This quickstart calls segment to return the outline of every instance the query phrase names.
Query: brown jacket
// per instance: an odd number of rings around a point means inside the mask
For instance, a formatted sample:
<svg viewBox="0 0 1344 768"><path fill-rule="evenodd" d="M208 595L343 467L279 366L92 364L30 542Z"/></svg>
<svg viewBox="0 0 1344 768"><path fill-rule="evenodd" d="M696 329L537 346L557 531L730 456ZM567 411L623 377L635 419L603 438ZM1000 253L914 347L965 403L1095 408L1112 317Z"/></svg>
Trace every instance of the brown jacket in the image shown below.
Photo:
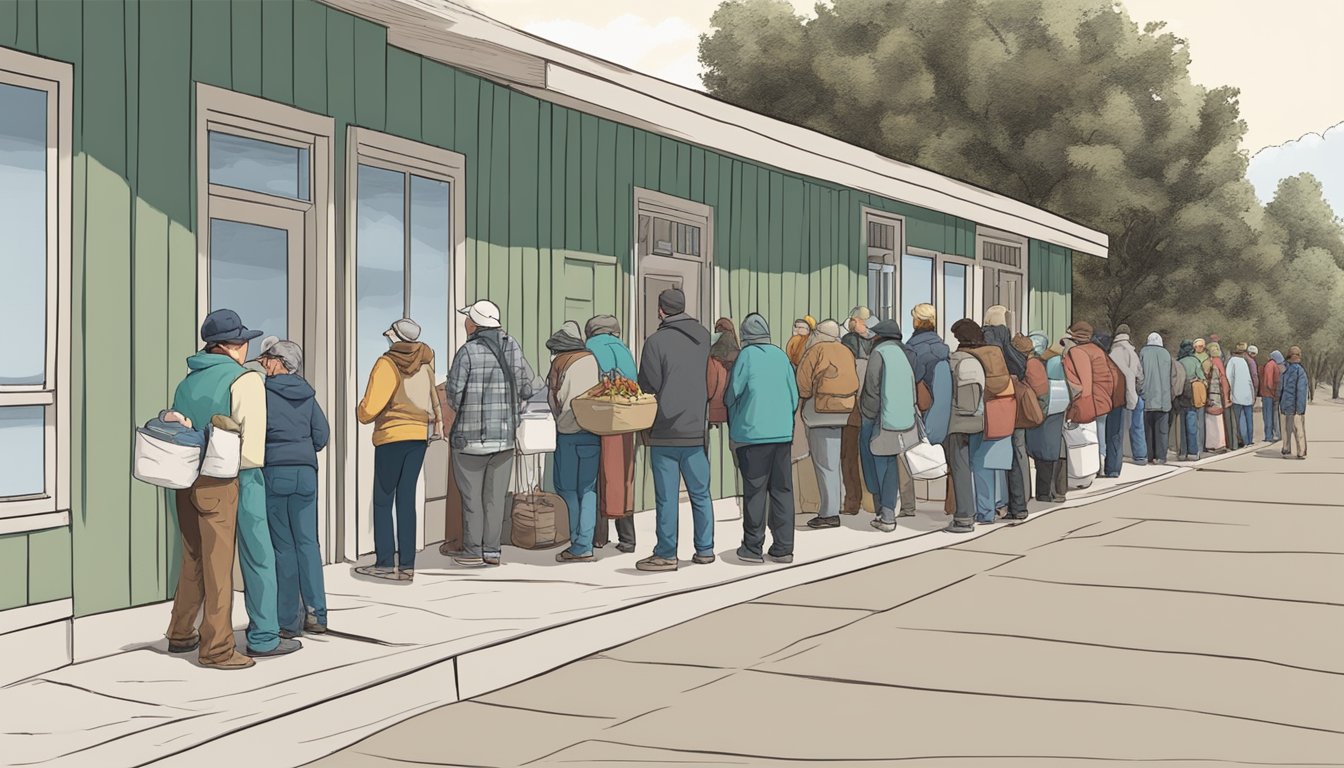
<svg viewBox="0 0 1344 768"><path fill-rule="evenodd" d="M818 413L842 414L851 412L857 401L860 388L855 359L850 351L837 341L818 341L805 351L797 368L796 379L800 399L814 399L813 405Z"/></svg>
<svg viewBox="0 0 1344 768"><path fill-rule="evenodd" d="M708 423L713 424L725 424L728 419L727 409L724 403L724 393L728 383L730 371L724 362L714 357L710 357L707 366L706 375L709 398L708 411Z"/></svg>

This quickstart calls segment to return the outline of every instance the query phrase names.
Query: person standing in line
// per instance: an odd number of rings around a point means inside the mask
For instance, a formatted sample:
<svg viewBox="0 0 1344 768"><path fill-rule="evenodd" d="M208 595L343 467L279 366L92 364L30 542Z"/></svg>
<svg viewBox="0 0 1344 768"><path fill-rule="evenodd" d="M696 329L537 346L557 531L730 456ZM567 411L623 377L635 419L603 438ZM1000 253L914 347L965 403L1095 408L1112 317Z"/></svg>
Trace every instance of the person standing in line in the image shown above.
<svg viewBox="0 0 1344 768"><path fill-rule="evenodd" d="M1026 519L1029 494L1030 471L1026 443L1026 430L1015 428L1012 435L1012 466L1006 475L1007 487L1007 503L1006 518L1016 520ZM1026 356L1012 344L1013 334L1007 326L1008 309L1001 305L990 306L986 312L983 330L987 344L999 347L1010 375L1019 385L1024 380L1026 372ZM996 506L1001 506L996 498Z"/></svg>
<svg viewBox="0 0 1344 768"><path fill-rule="evenodd" d="M1183 340L1179 346L1177 363L1183 370L1186 384L1177 400L1178 420L1178 427L1183 430L1185 454L1180 457L1183 461L1199 461L1199 454L1202 448L1200 444L1198 423L1201 417L1200 409L1196 407L1194 394L1195 382L1200 382L1204 387L1204 393L1208 392L1202 368L1195 354L1193 340Z"/></svg>
<svg viewBox="0 0 1344 768"><path fill-rule="evenodd" d="M964 319L953 326L953 331L959 341L958 351L967 351L981 363L985 378L983 401L985 428L981 434L972 436L969 444L974 483L976 524L989 525L997 521L999 479L1012 467L1012 435L1016 411L1014 390L1002 352L997 346L986 343L982 328L972 320ZM1002 437L988 437L995 432L997 411L991 413L991 405L1003 402L1000 398L1011 399Z"/></svg>
<svg viewBox="0 0 1344 768"><path fill-rule="evenodd" d="M798 394L802 402L801 414L807 433L809 452L813 460L821 498L819 514L807 523L810 528L839 527L842 496L840 453L842 433L857 400L860 388L854 356L840 343L840 325L834 320L826 320L817 325L811 336L813 341L802 357L797 367L796 380Z"/></svg>
<svg viewBox="0 0 1344 768"><path fill-rule="evenodd" d="M356 417L361 424L374 424L374 469L373 514L376 559L373 565L355 568L357 573L376 578L398 581L413 581L416 552L416 490L429 441L443 436L443 418L434 389L434 352L419 340L421 327L408 317L395 322L384 334L390 348L374 364L364 395L356 410ZM394 502L396 507L395 536L393 513Z"/></svg>
<svg viewBox="0 0 1344 768"><path fill-rule="evenodd" d="M1036 330L1029 335L1032 345L1032 352L1027 365L1028 383L1039 394L1041 387L1045 389L1045 402L1042 409L1046 417L1040 426L1028 431L1027 436L1028 451L1035 465L1035 497L1037 501L1047 503L1063 501L1066 487L1056 485L1056 467L1063 459L1063 431L1067 398L1062 354L1050 348L1049 338L1044 331ZM1065 402L1053 402L1057 396Z"/></svg>
<svg viewBox="0 0 1344 768"><path fill-rule="evenodd" d="M1209 368L1206 364L1209 359L1206 341L1202 338L1195 338L1194 343L1194 356L1200 367L1206 386L1206 403L1204 407L1196 409L1198 416L1198 446L1201 451L1207 450L1206 421L1208 402L1212 392L1212 382L1209 378Z"/></svg>
<svg viewBox="0 0 1344 768"><path fill-rule="evenodd" d="M741 326L743 347L732 369L724 396L732 442L735 446L744 489L743 540L736 553L740 560L756 563L763 562L767 553L773 562L787 563L793 560L794 538L793 516L794 512L791 459L795 414L798 407L799 393L792 367L785 352L771 343L769 326L761 315L753 313L743 319ZM764 554L765 534L768 523L773 546Z"/></svg>
<svg viewBox="0 0 1344 768"><path fill-rule="evenodd" d="M1265 364L1261 373L1259 393L1262 399L1262 406L1266 443L1271 443L1281 438L1279 415L1276 402L1278 385L1283 369L1284 359L1280 351L1276 350L1270 354L1270 359Z"/></svg>
<svg viewBox="0 0 1344 768"><path fill-rule="evenodd" d="M915 357L914 370L917 404L923 418L926 431L932 444L942 445L946 439L951 412L952 384L949 360L950 351L947 345L937 333L937 310L932 304L922 303L915 306L911 312L914 331L907 345Z"/></svg>
<svg viewBox="0 0 1344 768"><path fill-rule="evenodd" d="M1305 416L1310 390L1308 376L1302 364L1301 350L1299 346L1290 346L1286 365L1280 378L1277 391L1279 410L1282 415L1284 442L1282 454L1286 459L1293 450L1296 458L1304 461L1307 457L1307 444Z"/></svg>
<svg viewBox="0 0 1344 768"><path fill-rule="evenodd" d="M318 532L318 453L326 447L330 436L330 427L312 388L302 377L303 353L299 345L289 340L275 342L259 357L266 369L267 424L264 475L266 484L268 518L276 562L280 632L283 639L327 632L327 607Z"/></svg>
<svg viewBox="0 0 1344 768"><path fill-rule="evenodd" d="M741 350L734 323L730 318L721 317L715 323L707 366L708 410L709 429L713 430L728 429L728 413L724 398L731 372ZM738 487L738 480L741 476L737 462L737 452L729 433L729 456L733 466L734 488ZM743 503L739 488L737 502L740 515Z"/></svg>
<svg viewBox="0 0 1344 768"><path fill-rule="evenodd" d="M786 345L786 353L791 364L796 368L800 362L810 341L809 337L816 327L818 323L809 315L794 321L792 335Z"/></svg>
<svg viewBox="0 0 1344 768"><path fill-rule="evenodd" d="M1233 437L1228 433L1225 415L1230 403L1230 386L1222 358L1220 346L1215 342L1207 346L1207 358L1203 364L1203 370L1208 384L1209 392L1205 418L1205 446L1210 452L1224 453L1231 449Z"/></svg>
<svg viewBox="0 0 1344 768"><path fill-rule="evenodd" d="M1168 434L1173 398L1173 392L1177 390L1173 385L1173 363L1169 351L1165 349L1161 336L1155 331L1148 336L1147 343L1138 353L1143 367L1143 378L1145 390L1145 432L1148 443L1149 464L1165 465L1169 441Z"/></svg>
<svg viewBox="0 0 1344 768"><path fill-rule="evenodd" d="M712 564L716 558L713 548L714 519L710 489L710 466L706 447L708 396L706 369L709 362L710 334L697 320L686 313L686 297L680 289L670 288L658 295L659 327L643 345L638 378L640 389L657 397L657 416L647 435L655 493L657 541L653 554L637 563L639 571L670 571L678 569L679 480L684 482L691 502L695 551L693 563Z"/></svg>
<svg viewBox="0 0 1344 768"><path fill-rule="evenodd" d="M584 430L578 423L573 410L573 399L598 386L599 370L595 357L587 348L577 323L567 320L545 344L553 356L546 381L548 405L556 421L557 438L554 459L554 482L557 494L565 501L569 521L570 545L556 554L557 563L592 561L597 519L597 490L601 445L599 436Z"/></svg>
<svg viewBox="0 0 1344 768"><path fill-rule="evenodd" d="M1124 458L1123 443L1125 423L1130 425L1131 453L1137 463L1142 455L1146 461L1147 454L1143 428L1143 371L1139 356L1131 340L1131 328L1126 324L1119 324L1111 346L1110 356L1122 374L1125 383L1126 398L1124 402L1116 403L1106 423L1107 450L1104 477L1119 477ZM1137 441L1135 437L1135 412L1139 413L1137 420Z"/></svg>
<svg viewBox="0 0 1344 768"><path fill-rule="evenodd" d="M867 440L862 433L862 420L857 399L855 407L846 426L842 429L841 456L842 477L844 488L843 514L856 515L863 507L866 492L871 495L875 491L871 478L875 471L870 450L864 446ZM851 311L848 323L848 331L840 341L851 353L855 359L858 379L862 386L870 351L873 345L873 337L867 325L872 315L867 307L856 307Z"/></svg>
<svg viewBox="0 0 1344 768"><path fill-rule="evenodd" d="M1231 388L1231 397L1239 442L1243 446L1250 446L1254 444L1254 428L1253 411L1256 393L1256 385L1248 356L1248 344L1241 342L1235 346L1235 353L1227 364L1228 381Z"/></svg>
<svg viewBox="0 0 1344 768"><path fill-rule="evenodd" d="M634 433L600 436L600 464L598 482L599 525L609 532L610 521L614 520L618 539L617 550L623 553L633 553L637 547L634 522ZM597 315L590 319L585 325L586 347L593 355L601 376L617 374L631 381L637 380L637 370L632 353L620 338L621 327L617 317L610 315Z"/></svg>
<svg viewBox="0 0 1344 768"><path fill-rule="evenodd" d="M231 618L235 536L240 515L240 478L223 479L199 477L190 488L176 491L176 505L182 549L182 562L167 633L169 653L182 654L197 651L200 665L209 669L241 669L253 666L252 651L270 651L270 655L299 649L299 641L280 638L277 622L272 649L250 648L248 656L237 652ZM186 360L188 373L175 390L172 409L185 426L205 430L217 416L228 417L252 431L265 431L265 390L261 378L244 368L249 342L262 334L246 328L235 311L223 309L209 313L199 331L204 348ZM260 596L255 591L244 596L250 610L256 606ZM275 599L274 573L272 569L269 596L273 615ZM195 629L198 612L201 616L200 629ZM249 627L249 645L253 639L253 626ZM264 441L260 460L264 463ZM254 589L266 585L253 582Z"/></svg>
<svg viewBox="0 0 1344 768"><path fill-rule="evenodd" d="M878 340L871 353L862 388L861 409L866 432L878 440L883 434L904 432L916 426L916 385L914 375L915 356L902 342L902 331L897 321L889 319L878 322L872 330ZM878 493L878 514L870 524L881 532L895 531L898 505L905 506L902 496L909 496L913 505L913 481L908 474L897 470L903 462L901 454L882 451L883 455L874 455Z"/></svg>
<svg viewBox="0 0 1344 768"><path fill-rule="evenodd" d="M457 415L450 434L451 462L463 505L463 553L454 557L454 562L463 567L499 566L502 562L501 544L505 507L509 500L509 487L515 458L516 434L523 405L541 388L517 341L502 330L499 307L489 300L480 300L460 310L468 338L454 356L444 389L450 406Z"/></svg>
<svg viewBox="0 0 1344 768"><path fill-rule="evenodd" d="M969 533L975 530L976 519L976 490L970 451L971 439L983 434L985 421L984 405L985 389L985 372L980 360L969 351L960 347L950 355L949 364L952 381L952 405L946 449L949 474L949 501L953 509L953 520L945 530L954 533ZM983 335L973 320L963 318L952 325L952 333L962 345L983 343Z"/></svg>

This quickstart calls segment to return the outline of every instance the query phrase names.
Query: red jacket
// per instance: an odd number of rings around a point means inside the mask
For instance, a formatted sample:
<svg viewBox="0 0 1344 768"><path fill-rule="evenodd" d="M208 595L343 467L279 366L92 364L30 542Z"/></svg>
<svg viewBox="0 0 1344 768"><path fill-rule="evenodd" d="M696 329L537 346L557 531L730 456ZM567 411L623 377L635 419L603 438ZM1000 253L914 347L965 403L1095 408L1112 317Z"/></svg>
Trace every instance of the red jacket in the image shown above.
<svg viewBox="0 0 1344 768"><path fill-rule="evenodd" d="M1111 410L1116 381L1113 365L1104 350L1096 344L1089 342L1071 347L1064 354L1064 366L1066 379L1074 395L1066 414L1068 421L1079 424L1090 423Z"/></svg>
<svg viewBox="0 0 1344 768"><path fill-rule="evenodd" d="M1282 372L1282 368L1278 363L1271 359L1265 363L1260 372L1259 393L1260 397L1268 397L1272 398L1277 397L1277 389Z"/></svg>

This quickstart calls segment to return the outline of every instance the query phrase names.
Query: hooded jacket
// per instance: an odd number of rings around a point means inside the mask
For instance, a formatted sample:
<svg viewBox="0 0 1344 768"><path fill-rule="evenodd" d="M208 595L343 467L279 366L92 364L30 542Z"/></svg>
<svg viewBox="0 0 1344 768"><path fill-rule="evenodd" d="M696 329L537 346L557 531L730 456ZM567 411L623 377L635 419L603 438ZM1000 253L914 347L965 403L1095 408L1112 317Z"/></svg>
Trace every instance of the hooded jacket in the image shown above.
<svg viewBox="0 0 1344 768"><path fill-rule="evenodd" d="M265 457L265 434L267 426L266 399L263 377L245 369L228 356L200 351L187 359L188 374L175 391L173 409L189 418L198 428L209 424L214 415L229 415L242 429L241 469L253 469L263 466Z"/></svg>
<svg viewBox="0 0 1344 768"><path fill-rule="evenodd" d="M1145 412L1169 412L1173 405L1175 376L1171 354L1163 345L1163 340L1159 334L1153 333L1148 336L1148 342L1139 353L1143 373Z"/></svg>
<svg viewBox="0 0 1344 768"><path fill-rule="evenodd" d="M643 346L637 380L642 390L658 397L657 414L647 440L650 446L677 447L704 446L706 437L708 408L707 364L709 360L710 334L698 321L683 312L665 317Z"/></svg>
<svg viewBox="0 0 1344 768"><path fill-rule="evenodd" d="M1308 378L1304 368L1299 362L1288 362L1285 367L1280 379L1278 390L1279 409L1281 414L1298 415L1305 414L1309 393Z"/></svg>
<svg viewBox="0 0 1344 768"><path fill-rule="evenodd" d="M1232 403L1237 406L1246 407L1254 405L1255 386L1249 364L1244 355L1238 353L1228 360L1226 366L1227 376L1230 389L1230 398Z"/></svg>
<svg viewBox="0 0 1344 768"><path fill-rule="evenodd" d="M1126 389L1126 400L1125 407L1131 411L1137 408L1139 397L1143 395L1144 379L1144 371L1138 353L1134 348L1129 335L1123 333L1115 336L1110 349L1110 356L1120 370L1125 379Z"/></svg>
<svg viewBox="0 0 1344 768"><path fill-rule="evenodd" d="M267 420L265 462L266 467L287 466L305 466L317 469L317 453L327 445L330 436L329 423L315 399L315 390L300 376L293 373L266 378Z"/></svg>
<svg viewBox="0 0 1344 768"><path fill-rule="evenodd" d="M940 445L946 437L951 414L952 380L949 360L950 349L938 334L931 330L919 330L914 333L906 346L915 355L914 372L916 384L923 383L928 389L933 401L932 406L923 414L926 430L932 443Z"/></svg>
<svg viewBox="0 0 1344 768"><path fill-rule="evenodd" d="M915 381L913 375L915 356L902 342L902 332L895 320L884 320L872 329L876 335L876 343L870 352L863 382L860 408L862 417L866 420L877 420L888 425L888 429L907 429L914 421L914 391ZM897 380L888 372L885 357L886 352L879 353L879 348L895 349L907 359L910 381ZM907 369L903 368L893 374L897 376L907 373ZM903 393L908 392L908 399Z"/></svg>
<svg viewBox="0 0 1344 768"><path fill-rule="evenodd" d="M575 434L582 431L573 413L572 400L597 386L599 379L599 369L595 356L588 350L579 334L577 323L567 322L546 342L546 346L554 355L547 377L548 403L556 420L556 429L559 434Z"/></svg>
<svg viewBox="0 0 1344 768"><path fill-rule="evenodd" d="M1194 351L1193 342L1186 340L1181 343L1178 352L1177 363L1183 370L1187 382L1200 381L1205 381L1205 376L1201 365ZM1181 406L1189 408L1193 407L1193 400L1186 397L1184 387L1182 392L1174 394L1174 400Z"/></svg>
<svg viewBox="0 0 1344 768"><path fill-rule="evenodd" d="M427 440L431 423L440 428L443 422L439 401L433 392L434 386L433 351L425 344L418 342L396 342L376 362L370 374L364 397L357 406L356 415L360 423L376 425L373 440L375 446L404 441Z"/></svg>
<svg viewBox="0 0 1344 768"><path fill-rule="evenodd" d="M1220 346L1215 342L1207 345L1202 364L1202 369L1205 375L1209 390L1206 414L1217 416L1223 414L1230 402L1229 396L1230 386L1221 354ZM1197 359L1201 353L1195 352Z"/></svg>
<svg viewBox="0 0 1344 768"><path fill-rule="evenodd" d="M1012 331L1004 324L1006 309L999 307L991 307L986 316L986 322L982 329L986 343L997 347L1001 350L1005 363L1010 374L1017 379L1025 378L1026 356L1012 346Z"/></svg>
<svg viewBox="0 0 1344 768"><path fill-rule="evenodd" d="M733 367L724 396L724 403L727 408L731 442L741 445L791 443L799 397L794 371L785 351L770 343L769 326L761 315L753 313L744 319L741 328L744 345Z"/></svg>
<svg viewBox="0 0 1344 768"><path fill-rule="evenodd" d="M1261 397L1277 398L1278 385L1283 369L1283 356L1276 350L1270 354L1270 360L1266 362L1261 371L1259 393Z"/></svg>

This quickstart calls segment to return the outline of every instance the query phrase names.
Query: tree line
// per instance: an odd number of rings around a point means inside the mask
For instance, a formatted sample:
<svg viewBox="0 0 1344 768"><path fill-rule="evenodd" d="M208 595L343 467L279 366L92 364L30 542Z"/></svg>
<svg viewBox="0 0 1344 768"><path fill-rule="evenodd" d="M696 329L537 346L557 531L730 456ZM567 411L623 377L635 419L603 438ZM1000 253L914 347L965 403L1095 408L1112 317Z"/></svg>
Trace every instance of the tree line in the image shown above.
<svg viewBox="0 0 1344 768"><path fill-rule="evenodd" d="M1188 43L1156 22L1140 27L1112 0L835 0L807 20L783 0L729 0L718 7L699 49L707 91L718 98L974 184L1075 220L1110 235L1110 258L1074 260L1074 315L1112 329L1123 323L1177 339L1219 334L1224 341L1248 340L1264 353L1300 344L1312 383L1328 383L1338 398L1344 376L1344 224L1334 215L1316 178L1306 174L1282 180L1272 201L1261 205L1247 177L1248 154L1240 148L1246 130L1234 86L1205 87L1190 80Z"/></svg>

